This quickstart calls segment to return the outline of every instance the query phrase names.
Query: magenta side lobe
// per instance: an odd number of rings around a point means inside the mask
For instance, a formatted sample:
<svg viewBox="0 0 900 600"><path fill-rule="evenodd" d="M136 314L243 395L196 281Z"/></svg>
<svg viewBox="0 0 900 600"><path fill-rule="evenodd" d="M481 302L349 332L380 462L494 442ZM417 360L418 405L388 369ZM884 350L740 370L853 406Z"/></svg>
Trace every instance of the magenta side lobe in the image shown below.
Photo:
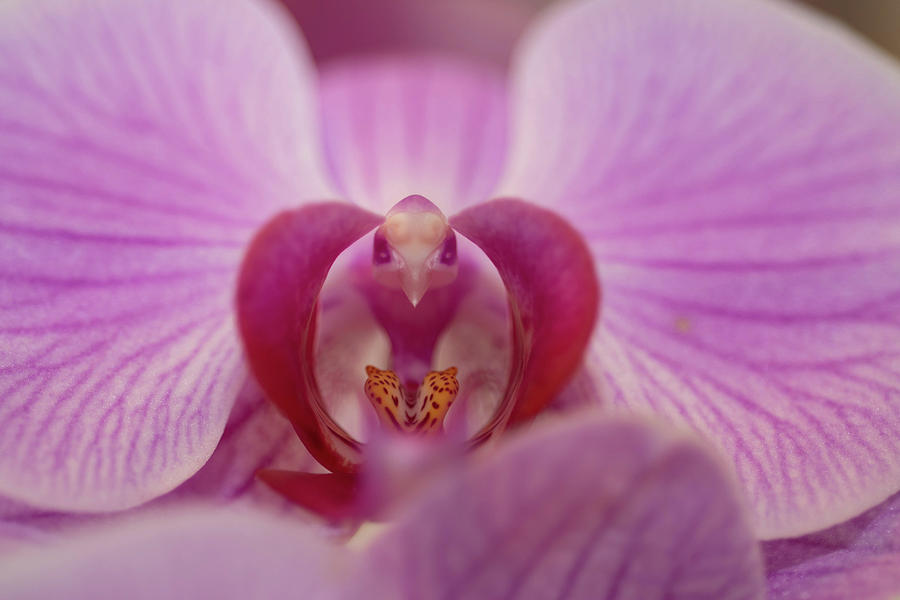
<svg viewBox="0 0 900 600"><path fill-rule="evenodd" d="M315 335L315 311L318 295L330 267L338 255L353 242L379 224L381 217L348 204L321 203L281 213L259 232L249 248L241 269L236 300L239 325L251 369L265 392L292 423L299 436L314 457L326 468L336 471L351 471L358 460L355 444L327 424L331 421L318 404L318 393L313 374L313 354Z"/></svg>
<svg viewBox="0 0 900 600"><path fill-rule="evenodd" d="M508 416L511 424L533 417L550 401L579 365L598 316L600 301L600 287L589 250L576 230L555 213L520 200L502 199L474 206L451 218L451 226L479 246L498 269L509 294L514 323L514 346L518 346L520 355L514 358L514 367L507 394L511 396Z"/></svg>

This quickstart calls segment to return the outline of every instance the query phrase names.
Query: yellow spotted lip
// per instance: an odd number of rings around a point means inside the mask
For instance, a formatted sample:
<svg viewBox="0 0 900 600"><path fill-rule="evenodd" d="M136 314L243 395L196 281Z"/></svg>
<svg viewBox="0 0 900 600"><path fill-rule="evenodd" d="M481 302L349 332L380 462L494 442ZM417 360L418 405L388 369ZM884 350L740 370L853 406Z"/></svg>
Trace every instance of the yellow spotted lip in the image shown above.
<svg viewBox="0 0 900 600"><path fill-rule="evenodd" d="M429 434L442 432L444 419L459 392L459 383L456 377L458 371L456 367L450 367L442 371L430 371L413 395L401 383L399 377L392 371L379 369L370 365L366 368L367 379L364 386L365 393L376 412L383 426L404 433Z"/></svg>

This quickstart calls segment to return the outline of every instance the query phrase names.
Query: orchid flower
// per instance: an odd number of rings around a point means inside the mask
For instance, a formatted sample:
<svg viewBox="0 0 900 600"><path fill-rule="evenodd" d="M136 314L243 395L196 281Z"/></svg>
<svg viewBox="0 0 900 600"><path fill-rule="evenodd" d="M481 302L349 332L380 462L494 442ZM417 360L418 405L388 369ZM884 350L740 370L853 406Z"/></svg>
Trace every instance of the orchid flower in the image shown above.
<svg viewBox="0 0 900 600"><path fill-rule="evenodd" d="M265 0L40 1L0 6L0 357L0 493L14 506L69 514L134 508L178 489L216 487L238 470L255 471L285 497L336 520L362 517L359 500L370 496L379 439L430 437L472 454L422 471L426 482L377 506L389 529L356 549L265 515L145 513L119 532L76 540L40 556L26 553L0 570L0 589L52 597L56 582L35 579L50 568L83 597L116 593L133 578L98 581L90 565L116 563L109 536L149 558L139 569L149 598L167 589L252 595L297 583L295 556L303 558L302 584L324 596L445 597L757 597L764 592L758 539L765 554L771 594L843 593L868 580L872 595L900 591L892 510L900 485L897 189L900 185L900 81L897 67L837 27L787 4L750 0L585 0L552 8L521 39L509 76L449 58L412 56L338 62L318 73L285 16ZM253 460L242 459L242 429L266 397L286 418L309 454L277 437ZM191 578L162 576L176 567L166 549L183 533ZM253 554L260 569L240 587L210 561L239 568ZM533 423L549 406L570 416ZM621 413L663 422L664 427L616 418ZM668 430L689 431L700 441L687 441Z"/></svg>

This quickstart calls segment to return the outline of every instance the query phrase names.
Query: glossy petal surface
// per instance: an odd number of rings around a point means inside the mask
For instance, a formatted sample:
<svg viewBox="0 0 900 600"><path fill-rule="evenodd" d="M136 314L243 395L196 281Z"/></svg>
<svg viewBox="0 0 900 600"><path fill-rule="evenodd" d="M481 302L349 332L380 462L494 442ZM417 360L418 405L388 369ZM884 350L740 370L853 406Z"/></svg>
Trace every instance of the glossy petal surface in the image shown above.
<svg viewBox="0 0 900 600"><path fill-rule="evenodd" d="M486 200L496 184L505 159L507 117L505 81L501 73L449 59L407 59L358 61L327 67L322 74L322 98L326 153L334 180L346 198L381 213L412 193L426 196L447 214L470 203Z"/></svg>
<svg viewBox="0 0 900 600"><path fill-rule="evenodd" d="M342 569L346 568L325 540L297 523L264 515L206 508L151 515L111 528L98 528L53 547L40 549L6 559L0 568L0 594L7 598L28 599L65 598L75 600L102 600L118 598L151 599L212 598L231 599L297 597L324 599L337 597Z"/></svg>
<svg viewBox="0 0 900 600"><path fill-rule="evenodd" d="M233 322L231 297L243 246L259 223L282 206L325 194L316 166L315 97L308 86L309 67L296 37L272 6L239 0L187 2L42 1L6 3L0 24L0 392L0 493L45 507L72 510L108 510L130 506L172 489L201 466L214 448L246 375Z"/></svg>
<svg viewBox="0 0 900 600"><path fill-rule="evenodd" d="M604 400L626 410L654 413L695 427L731 457L756 511L756 529L762 537L791 536L832 525L878 503L897 490L900 479L900 177L900 70L846 32L784 2L626 1L581 2L555 10L532 34L519 57L513 103L515 136L510 169L501 191L543 203L568 216L589 239L604 285L604 319L592 349L603 371Z"/></svg>
<svg viewBox="0 0 900 600"><path fill-rule="evenodd" d="M736 497L737 490L716 459L692 442L662 434L660 430L627 421L601 420L589 414L563 422L546 424L492 451L475 455L471 467L442 475L437 482L399 512L399 522L368 548L370 571L389 583L393 577L398 586L392 597L448 599L489 598L652 599L762 598L762 571L757 547Z"/></svg>

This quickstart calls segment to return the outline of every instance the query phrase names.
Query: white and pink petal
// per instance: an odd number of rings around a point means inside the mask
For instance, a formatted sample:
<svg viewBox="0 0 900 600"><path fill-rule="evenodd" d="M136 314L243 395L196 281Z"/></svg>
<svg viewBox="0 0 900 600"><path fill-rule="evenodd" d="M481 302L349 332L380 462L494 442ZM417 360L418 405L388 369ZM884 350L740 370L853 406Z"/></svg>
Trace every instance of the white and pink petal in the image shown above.
<svg viewBox="0 0 900 600"><path fill-rule="evenodd" d="M329 194L318 154L317 97L311 83L311 64L285 16L270 4L240 0L187 2L41 0L4 5L0 31L0 410L0 493L48 509L94 511L126 508L167 492L198 470L213 450L247 376L235 330L232 302L238 263L254 228L282 207Z"/></svg>
<svg viewBox="0 0 900 600"><path fill-rule="evenodd" d="M813 531L846 519L882 501L900 486L900 196L900 69L835 25L788 3L737 0L723 3L698 0L583 1L558 7L536 26L520 50L512 93L514 136L502 191L543 203L569 217L589 240L604 289L604 315L591 353L602 374L604 403L631 412L653 413L696 428L730 456L755 508L758 535L779 538Z"/></svg>

